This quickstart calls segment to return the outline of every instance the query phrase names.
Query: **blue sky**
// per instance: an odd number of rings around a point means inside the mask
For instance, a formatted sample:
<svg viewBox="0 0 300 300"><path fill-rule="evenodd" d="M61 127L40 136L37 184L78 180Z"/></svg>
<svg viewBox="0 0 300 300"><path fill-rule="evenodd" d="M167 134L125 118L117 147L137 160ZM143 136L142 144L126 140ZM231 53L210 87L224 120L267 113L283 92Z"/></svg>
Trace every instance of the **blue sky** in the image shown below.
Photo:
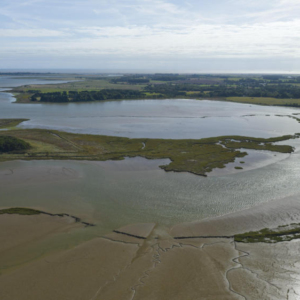
<svg viewBox="0 0 300 300"><path fill-rule="evenodd" d="M186 1L168 0L55 0L0 0L0 69L15 68L70 68L126 70L136 70L190 72L300 72L300 0L210 0Z"/></svg>

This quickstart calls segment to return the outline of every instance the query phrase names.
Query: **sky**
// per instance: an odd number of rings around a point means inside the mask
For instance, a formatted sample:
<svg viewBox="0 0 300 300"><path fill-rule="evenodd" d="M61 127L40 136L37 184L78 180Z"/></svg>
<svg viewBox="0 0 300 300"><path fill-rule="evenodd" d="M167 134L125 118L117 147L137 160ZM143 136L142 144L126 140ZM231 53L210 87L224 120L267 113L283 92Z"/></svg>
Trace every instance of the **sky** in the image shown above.
<svg viewBox="0 0 300 300"><path fill-rule="evenodd" d="M0 0L0 69L72 69L123 70L161 72L181 72L262 73L300 73L300 0L148 0Z"/></svg>

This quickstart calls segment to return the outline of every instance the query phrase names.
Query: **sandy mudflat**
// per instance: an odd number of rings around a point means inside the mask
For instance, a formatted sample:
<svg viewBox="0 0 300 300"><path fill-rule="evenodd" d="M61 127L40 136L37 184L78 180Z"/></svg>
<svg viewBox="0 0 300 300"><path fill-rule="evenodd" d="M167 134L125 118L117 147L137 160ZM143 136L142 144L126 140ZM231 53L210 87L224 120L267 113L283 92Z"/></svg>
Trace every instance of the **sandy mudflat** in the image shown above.
<svg viewBox="0 0 300 300"><path fill-rule="evenodd" d="M42 256L52 250L55 246L50 240L59 235L66 236L69 232L84 226L79 223L75 223L74 219L69 217L63 217L44 215L23 216L19 215L0 215L0 276L3 274L8 272Z"/></svg>
<svg viewBox="0 0 300 300"><path fill-rule="evenodd" d="M255 244L238 244L237 247L241 252L242 257L239 260L241 264L241 268L236 269L228 273L228 278L231 283L234 290L243 295L248 299L283 300L281 299L296 300L300 298L300 240L294 240L294 241L272 244L259 243Z"/></svg>
<svg viewBox="0 0 300 300"><path fill-rule="evenodd" d="M183 299L184 295L189 295L190 299L197 299L200 293L208 299L234 299L238 299L229 289L229 284L224 276L225 272L236 265L231 261L238 254L229 242L212 240L211 245L205 240L186 241L186 244L180 244L170 237L158 238L153 224L138 224L118 229L120 230L142 235L147 239L135 238L124 234L112 233L104 237L94 239L71 249L48 254L43 257L3 273L0 277L0 299L86 299L90 300L97 299ZM8 222L13 223L19 221L16 219L28 219L27 223L31 223L32 216L13 216ZM22 249L22 243L15 243L11 248ZM3 223L12 216L5 216ZM35 224L39 220L35 219ZM64 223L60 220L60 224Z"/></svg>
<svg viewBox="0 0 300 300"><path fill-rule="evenodd" d="M63 217L44 215L35 215L31 216L21 215L11 215L5 214L0 216L0 253L2 254L9 251L14 248L42 239L46 236L50 234L54 234L66 230L75 226L74 219L67 217Z"/></svg>
<svg viewBox="0 0 300 300"><path fill-rule="evenodd" d="M61 299L88 300L135 300L170 299L174 300L223 299L299 299L300 289L300 240L271 244L258 243L254 244L235 243L231 237L221 237L241 232L300 221L300 206L297 196L264 204L260 206L232 214L199 222L180 224L168 230L163 230L152 223L128 225L106 235L98 237L71 247L54 251L50 248L39 256L30 255L30 250L34 250L44 240L50 239L57 235L68 235L71 230L84 230L81 225L66 217L0 215L0 264L1 268L0 283L0 299L19 300ZM221 236L217 238L199 238L195 236ZM173 239L179 236L190 236L195 238Z"/></svg>

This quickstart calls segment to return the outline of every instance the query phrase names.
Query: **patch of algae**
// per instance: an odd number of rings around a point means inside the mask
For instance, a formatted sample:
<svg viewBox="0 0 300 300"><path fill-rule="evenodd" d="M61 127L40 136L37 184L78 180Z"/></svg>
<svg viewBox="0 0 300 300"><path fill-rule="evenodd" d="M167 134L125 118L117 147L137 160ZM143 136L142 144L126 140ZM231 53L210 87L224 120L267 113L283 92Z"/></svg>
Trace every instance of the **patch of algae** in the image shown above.
<svg viewBox="0 0 300 300"><path fill-rule="evenodd" d="M294 224L279 226L280 227L274 229L266 228L263 229L259 231L254 231L248 232L241 234L235 235L234 238L236 242L251 243L257 243L261 242L266 243L275 243L279 242L290 241L294 239L299 239L300 237L300 224Z"/></svg>

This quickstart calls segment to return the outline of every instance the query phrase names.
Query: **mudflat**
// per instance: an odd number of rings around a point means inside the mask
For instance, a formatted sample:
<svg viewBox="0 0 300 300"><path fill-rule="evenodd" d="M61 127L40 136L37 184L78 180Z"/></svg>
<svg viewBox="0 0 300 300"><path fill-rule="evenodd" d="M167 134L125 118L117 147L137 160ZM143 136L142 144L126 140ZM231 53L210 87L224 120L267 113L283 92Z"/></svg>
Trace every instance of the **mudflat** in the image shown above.
<svg viewBox="0 0 300 300"><path fill-rule="evenodd" d="M6 260L6 268L1 268L0 285L0 299L87 299L91 300L102 299L185 299L246 299L285 299L295 299L298 292L296 282L300 275L297 260L300 244L298 239L292 241L268 244L264 243L236 243L231 235L251 229L255 230L267 226L280 225L300 221L300 205L297 197L290 197L282 200L264 204L239 212L198 222L179 224L170 228L162 229L153 223L128 225L105 235L61 249L50 247L39 256L28 258L26 248L30 244L33 248L40 249L41 243L47 241L53 246L54 236L65 237L75 230L86 230L81 223L75 223L73 218L42 215L27 216L0 214L0 245L1 260Z"/></svg>

